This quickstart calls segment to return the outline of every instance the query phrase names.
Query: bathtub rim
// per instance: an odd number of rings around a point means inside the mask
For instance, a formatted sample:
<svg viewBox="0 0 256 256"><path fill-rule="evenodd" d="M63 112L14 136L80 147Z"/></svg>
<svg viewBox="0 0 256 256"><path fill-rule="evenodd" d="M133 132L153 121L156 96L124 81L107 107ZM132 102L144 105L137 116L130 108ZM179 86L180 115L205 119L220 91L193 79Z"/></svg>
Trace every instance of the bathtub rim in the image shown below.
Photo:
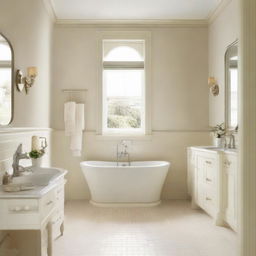
<svg viewBox="0 0 256 256"><path fill-rule="evenodd" d="M171 165L171 163L167 161L131 161L131 163L158 163L160 164L146 165L148 164L142 165L138 165L128 166L130 165L125 166L119 165L117 167L116 163L118 162L114 161L97 161L93 160L91 161L84 161L80 162L80 166L82 167L101 168L132 168L130 169L137 168L149 168L164 167L168 167L168 169ZM114 163L114 165L103 165L103 163L109 163L107 164ZM102 163L101 165L93 164L94 163ZM125 161L124 163L126 163Z"/></svg>

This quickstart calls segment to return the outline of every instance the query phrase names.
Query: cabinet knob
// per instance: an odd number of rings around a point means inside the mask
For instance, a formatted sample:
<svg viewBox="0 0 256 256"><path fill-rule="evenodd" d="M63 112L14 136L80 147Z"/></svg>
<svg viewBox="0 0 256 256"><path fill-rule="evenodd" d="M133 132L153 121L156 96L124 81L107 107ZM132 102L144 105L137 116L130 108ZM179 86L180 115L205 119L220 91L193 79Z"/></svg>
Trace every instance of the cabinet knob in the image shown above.
<svg viewBox="0 0 256 256"><path fill-rule="evenodd" d="M208 197L206 197L207 202L208 201L211 201L212 199Z"/></svg>
<svg viewBox="0 0 256 256"><path fill-rule="evenodd" d="M208 178L206 178L207 183L208 182L212 182L212 180Z"/></svg>
<svg viewBox="0 0 256 256"><path fill-rule="evenodd" d="M212 162L207 160L204 162L207 164L212 164Z"/></svg>
<svg viewBox="0 0 256 256"><path fill-rule="evenodd" d="M30 209L30 207L28 206L24 206L24 208L22 208L26 211L29 211Z"/></svg>
<svg viewBox="0 0 256 256"><path fill-rule="evenodd" d="M230 166L231 164L231 162L227 160L227 161L224 162L225 165Z"/></svg>
<svg viewBox="0 0 256 256"><path fill-rule="evenodd" d="M20 206L16 206L14 209L14 211L18 211L16 212L21 211L21 207Z"/></svg>

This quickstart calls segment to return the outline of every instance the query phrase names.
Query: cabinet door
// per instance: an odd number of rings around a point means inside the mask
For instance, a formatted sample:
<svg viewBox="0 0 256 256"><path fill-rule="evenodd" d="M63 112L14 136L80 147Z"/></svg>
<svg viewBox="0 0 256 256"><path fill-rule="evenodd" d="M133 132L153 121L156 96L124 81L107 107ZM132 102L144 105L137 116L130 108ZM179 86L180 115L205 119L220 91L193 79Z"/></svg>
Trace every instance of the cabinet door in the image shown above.
<svg viewBox="0 0 256 256"><path fill-rule="evenodd" d="M237 229L237 225L238 205L238 201L237 180L237 157L232 155L225 155L223 161L223 167L225 178L225 184L224 182L226 198L225 203L225 214L226 222L235 230Z"/></svg>

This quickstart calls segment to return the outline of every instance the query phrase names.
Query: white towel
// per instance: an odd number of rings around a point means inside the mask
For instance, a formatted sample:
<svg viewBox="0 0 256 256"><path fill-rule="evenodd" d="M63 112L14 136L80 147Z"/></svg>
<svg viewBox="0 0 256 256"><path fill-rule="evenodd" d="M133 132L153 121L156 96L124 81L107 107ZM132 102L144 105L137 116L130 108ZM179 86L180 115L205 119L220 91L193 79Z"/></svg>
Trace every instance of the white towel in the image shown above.
<svg viewBox="0 0 256 256"><path fill-rule="evenodd" d="M75 131L71 133L71 142L70 147L73 153L73 156L77 157L81 156L82 144L83 137L84 121L84 104L76 104L76 110L75 127Z"/></svg>
<svg viewBox="0 0 256 256"><path fill-rule="evenodd" d="M80 132L84 130L84 104L76 104L76 113L75 128L76 132Z"/></svg>
<svg viewBox="0 0 256 256"><path fill-rule="evenodd" d="M74 157L79 157L81 156L82 144L83 137L82 132L76 132L71 135L70 146L70 148L72 152Z"/></svg>
<svg viewBox="0 0 256 256"><path fill-rule="evenodd" d="M66 102L64 106L64 114L65 130L65 134L66 136L70 136L74 131L75 133L76 116L76 103L74 102Z"/></svg>

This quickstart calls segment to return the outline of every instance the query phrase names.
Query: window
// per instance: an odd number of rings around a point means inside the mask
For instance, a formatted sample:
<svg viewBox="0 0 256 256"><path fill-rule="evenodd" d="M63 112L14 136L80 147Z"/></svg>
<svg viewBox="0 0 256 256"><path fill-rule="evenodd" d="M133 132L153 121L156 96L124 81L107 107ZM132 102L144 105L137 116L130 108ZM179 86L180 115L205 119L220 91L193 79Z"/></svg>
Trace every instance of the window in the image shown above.
<svg viewBox="0 0 256 256"><path fill-rule="evenodd" d="M117 40L107 39L102 41L102 56L103 60L102 81L102 127L103 133L114 133L118 134L127 133L145 133L145 40Z"/></svg>

